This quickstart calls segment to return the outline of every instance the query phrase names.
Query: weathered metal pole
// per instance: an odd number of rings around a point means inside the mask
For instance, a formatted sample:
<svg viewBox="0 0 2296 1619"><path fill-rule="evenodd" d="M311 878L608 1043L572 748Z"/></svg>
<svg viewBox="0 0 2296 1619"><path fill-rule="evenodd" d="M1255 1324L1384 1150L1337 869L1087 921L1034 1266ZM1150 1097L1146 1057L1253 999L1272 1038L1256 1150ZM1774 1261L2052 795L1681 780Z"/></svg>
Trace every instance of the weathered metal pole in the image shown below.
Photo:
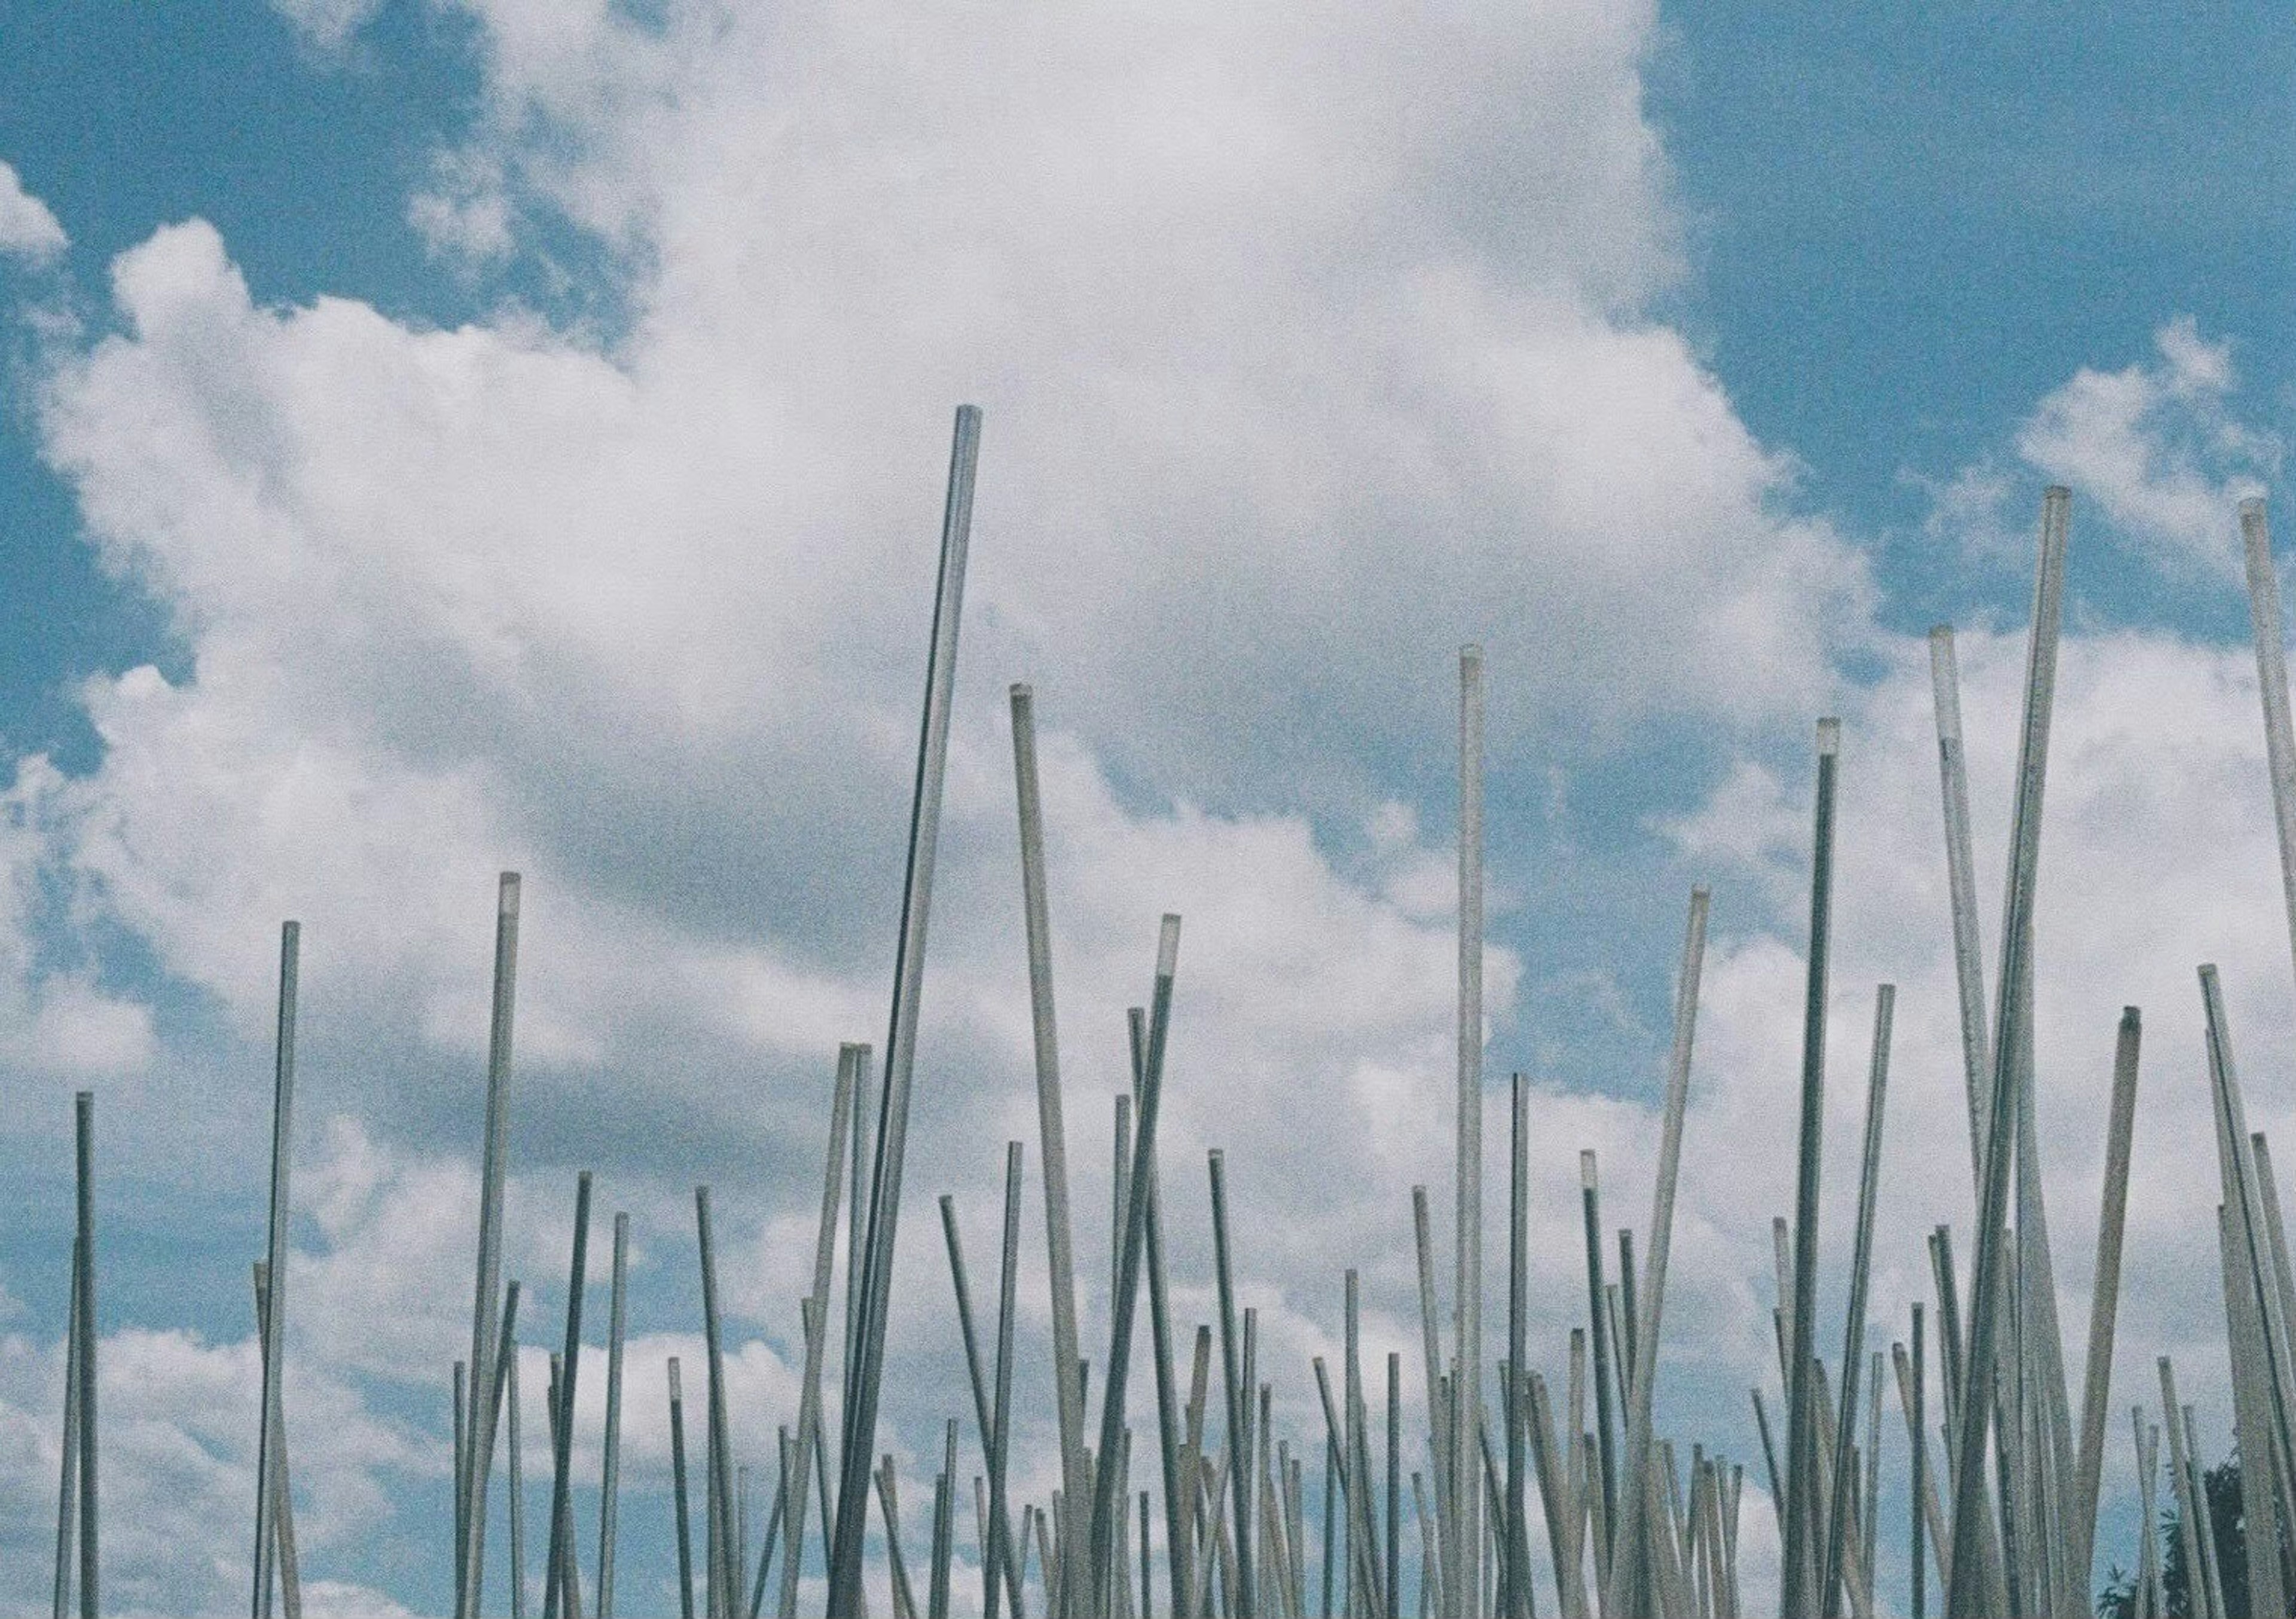
<svg viewBox="0 0 2296 1619"><path fill-rule="evenodd" d="M564 1590L561 1571L569 1562L571 1535L571 1435L580 1343L580 1327L592 1182L590 1171L578 1173L564 1340L553 1400L554 1417L553 1504L548 1558L545 1568L545 1619L557 1619Z"/></svg>
<svg viewBox="0 0 2296 1619"><path fill-rule="evenodd" d="M1480 1476L1471 1440L1480 1408L1482 954L1483 947L1483 659L1480 646L1463 647L1459 659L1458 985L1454 1337L1459 1371L1452 1388L1454 1404L1448 1574L1454 1619L1479 1619L1482 1610Z"/></svg>
<svg viewBox="0 0 2296 1619"><path fill-rule="evenodd" d="M1839 1413L1835 1424L1845 1451L1854 1429L1863 1345L1895 995L1894 985L1878 986L1849 1295L1845 1328ZM1847 1545L1854 1469L1845 1465L1836 1467L1827 1525L1822 1590L1829 1616L1839 1612L1838 1590ZM1864 1510L1868 1524L1874 1519L1870 1490ZM1878 1378L1872 1392L1878 1397Z"/></svg>
<svg viewBox="0 0 2296 1619"><path fill-rule="evenodd" d="M1818 722L1816 800L1807 969L1795 1223L1793 1231L1794 1277L1786 1382L1788 1406L1782 1604L1788 1619L1805 1619L1816 1613L1822 1595L1812 1550L1816 1520L1816 1443L1810 1366L1814 1350L1824 1074L1824 1051L1839 721L1830 718Z"/></svg>
<svg viewBox="0 0 2296 1619"><path fill-rule="evenodd" d="M479 1247L470 1367L473 1387L486 1386L491 1379L490 1356L496 1345L501 1293L502 1206L508 1160L508 1089L512 1056L521 885L517 871L499 874L481 1172ZM485 1509L493 1435L485 1433L467 1447L456 1496L464 1505L463 1539L458 1549L457 1619L478 1619L482 1582Z"/></svg>
<svg viewBox="0 0 2296 1619"><path fill-rule="evenodd" d="M962 405L956 412L916 777L873 1186L865 1246L857 1370L852 1406L845 1414L842 1464L833 1558L829 1582L829 1609L835 1614L858 1613L861 1604L862 1564L870 1467L874 1446L927 932L943 785L980 421L979 408Z"/></svg>
<svg viewBox="0 0 2296 1619"><path fill-rule="evenodd" d="M269 1613L275 1546L273 1499L284 1482L275 1414L282 1410L283 1353L287 1235L290 1217L296 1007L299 924L291 919L282 924L275 1059L275 1097L266 1259L267 1294L260 1326L262 1360L251 1615L262 1619Z"/></svg>
<svg viewBox="0 0 2296 1619"><path fill-rule="evenodd" d="M2083 1411L2072 1526L2079 1537L2071 1562L2072 1571L2084 1589L2091 1576L2104 1434L2126 1214L2141 1037L2141 1013L2133 1006L2123 1010L2118 1033L2090 1320L2085 1366Z"/></svg>
<svg viewBox="0 0 2296 1619"><path fill-rule="evenodd" d="M629 1216L619 1211L613 1215L608 1373L603 1440L601 1517L596 1603L596 1619L613 1619L623 1363L627 1320L627 1257Z"/></svg>
<svg viewBox="0 0 2296 1619"><path fill-rule="evenodd" d="M94 1093L86 1090L76 1093L77 1327L76 1355L79 1394L78 1461L79 1597L82 1619L96 1619L99 1613L98 1416L96 1349L98 1333L94 1292L94 1236L93 1188Z"/></svg>

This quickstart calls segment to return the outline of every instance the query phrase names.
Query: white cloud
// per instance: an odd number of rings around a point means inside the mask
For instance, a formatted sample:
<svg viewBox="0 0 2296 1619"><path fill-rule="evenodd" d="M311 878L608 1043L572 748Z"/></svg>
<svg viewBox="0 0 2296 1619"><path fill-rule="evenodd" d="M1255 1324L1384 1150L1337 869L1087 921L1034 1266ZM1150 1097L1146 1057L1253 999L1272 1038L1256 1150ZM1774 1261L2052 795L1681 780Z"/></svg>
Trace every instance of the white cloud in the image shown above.
<svg viewBox="0 0 2296 1619"><path fill-rule="evenodd" d="M17 256L37 263L54 257L68 244L68 239L57 218L41 200L25 192L16 168L0 160L0 257Z"/></svg>
<svg viewBox="0 0 2296 1619"><path fill-rule="evenodd" d="M2284 447L2276 437L2243 423L2232 406L2238 388L2229 344L2203 339L2191 316L2178 316L2155 332L2156 358L2110 372L2085 368L2042 402L2018 437L2018 451L2037 470L2095 501L2107 519L2165 561L2182 568L2198 565L2231 577L2239 572L2237 527L2231 514L2241 497L2263 493L2266 479L2276 470Z"/></svg>

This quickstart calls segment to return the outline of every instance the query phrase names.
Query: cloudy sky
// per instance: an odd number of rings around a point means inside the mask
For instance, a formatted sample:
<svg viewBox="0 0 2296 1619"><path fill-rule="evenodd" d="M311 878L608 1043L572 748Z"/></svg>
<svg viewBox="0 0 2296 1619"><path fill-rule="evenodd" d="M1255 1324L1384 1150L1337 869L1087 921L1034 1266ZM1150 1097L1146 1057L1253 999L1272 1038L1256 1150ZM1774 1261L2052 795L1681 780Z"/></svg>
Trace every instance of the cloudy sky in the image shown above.
<svg viewBox="0 0 2296 1619"><path fill-rule="evenodd" d="M2112 1043L2120 1007L2147 1020L2115 1408L2146 1396L2153 1355L2200 1401L2204 1451L2230 1447L2194 967L2222 963L2253 1124L2296 1141L2296 1027L2234 506L2278 492L2296 399L2295 51L2276 8L2151 19L2015 5L1964 22L1828 6L766 7L730 0L281 0L198 9L34 3L0 15L0 1611L46 1604L69 1270L70 1093L93 1089L98 1117L106 1598L124 1611L222 1611L244 1602L256 1361L247 1269L261 1245L277 928L304 924L303 1086L297 1109L289 1417L303 1566L315 1611L437 1611L447 1603L448 1369L465 1345L496 873L526 874L508 1266L525 1284L530 1479L542 1476L541 1348L555 1341L577 1170L633 1220L624 1607L672 1599L663 1360L700 1358L693 1187L721 1222L736 1446L765 1473L790 1419L828 1098L840 1040L882 1040L951 408L986 415L882 1436L922 1532L942 1418L974 1451L934 1196L956 1197L977 1286L991 1272L1003 1141L1025 1143L1023 1386L1046 1389L1037 1158L1006 685L1031 682L1043 732L1055 939L1087 1341L1104 1347L1111 1102L1160 916L1185 917L1162 1145L1177 1311L1211 1320L1204 1154L1224 1149L1280 1425L1313 1447L1309 1359L1338 1343L1341 1271L1359 1267L1369 1346L1419 1384L1409 1202L1423 1183L1447 1243L1453 1014L1456 654L1488 649L1494 1186L1507 1075L1532 1092L1535 1353L1561 1378L1578 1270L1577 1160L1599 1153L1612 1223L1646 1220L1669 985L1693 883L1715 891L1660 1418L1688 1443L1757 1460L1747 1386L1771 1378L1769 1222L1791 1199L1813 721L1845 721L1826 1185L1828 1253L1846 1244L1874 985L1898 985L1874 1332L1898 1337L1927 1288L1921 1233L1970 1216L1925 631L1960 630L1988 958L1997 928L2023 626L2042 487L2074 495L2067 635L2043 848L2038 1106L2062 1312L2077 1345L2087 1321ZM2111 1446L2100 1568L2131 1559L2133 1465ZM1029 1489L1050 1483L1049 1423L1031 1394L1017 1464ZM578 1476L594 1503L602 1382L580 1385ZM1766 1582L1767 1509L1750 1468L1750 1580ZM1902 1600L1904 1535L1884 1535L1885 1599Z"/></svg>

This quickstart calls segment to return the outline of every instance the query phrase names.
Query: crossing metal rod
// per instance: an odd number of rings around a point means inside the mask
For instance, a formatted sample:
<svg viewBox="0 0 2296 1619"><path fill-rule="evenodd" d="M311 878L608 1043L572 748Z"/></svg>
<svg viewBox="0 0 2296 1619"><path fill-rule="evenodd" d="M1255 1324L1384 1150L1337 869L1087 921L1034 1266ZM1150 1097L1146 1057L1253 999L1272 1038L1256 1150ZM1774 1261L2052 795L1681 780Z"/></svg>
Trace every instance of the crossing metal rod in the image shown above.
<svg viewBox="0 0 2296 1619"><path fill-rule="evenodd" d="M545 1619L556 1619L567 1593L561 1571L570 1563L571 1515L571 1440L580 1344L580 1329L592 1182L591 1173L578 1173L564 1340L559 1377L554 1381L553 1409L554 1412L553 1507L545 1589Z"/></svg>
<svg viewBox="0 0 2296 1619"><path fill-rule="evenodd" d="M1895 985L1884 984L1877 988L1856 1231L1841 1366L1841 1386L1836 1430L1846 1446L1854 1429L1870 1275L1874 1223L1877 1200L1882 1136L1894 1010ZM1829 1617L1839 1610L1838 1584L1842 1574L1854 1470L1846 1465L1836 1468L1827 1526L1822 1591ZM1869 1490L1863 1514L1869 1525L1876 1517ZM1870 1558L1866 1577L1871 1582Z"/></svg>
<svg viewBox="0 0 2296 1619"><path fill-rule="evenodd" d="M1452 1386L1454 1439L1476 1430L1481 1390L1481 1103L1484 857L1483 844L1483 658L1480 647L1469 644L1459 655L1458 981L1454 1339L1459 1370ZM1452 1446L1448 1581L1455 1619L1477 1619L1482 1609L1480 1473L1475 1464L1474 1444L1460 1440Z"/></svg>
<svg viewBox="0 0 2296 1619"><path fill-rule="evenodd" d="M828 1308L848 1134L853 1127L854 1100L866 1061L866 1048L849 1043L840 1046L833 1084L830 1128L809 1298L801 1308L805 1348L796 1448L787 1490L788 1553L783 1562L779 1599L779 1619L795 1619L798 1583L803 1559L803 1534L815 1449L819 1441L823 1413L822 1385Z"/></svg>
<svg viewBox="0 0 2296 1619"><path fill-rule="evenodd" d="M485 1386L491 1379L490 1357L496 1340L501 1293L502 1210L508 1156L508 1090L512 1056L521 892L520 873L504 871L498 880L481 1173L479 1244L470 1366L473 1387ZM463 1531L456 1582L457 1619L478 1619L483 1575L485 1510L492 1445L492 1434L481 1434L466 1448L455 1495L463 1507Z"/></svg>
<svg viewBox="0 0 2296 1619"><path fill-rule="evenodd" d="M1816 1431L1810 1373L1814 1347L1823 1135L1825 1023L1830 942L1836 783L1840 736L1838 719L1818 722L1816 803L1813 847L1793 1247L1794 1278L1787 1366L1787 1443L1782 1586L1784 1612L1792 1619L1806 1619L1819 1607L1812 1538L1816 1525Z"/></svg>
<svg viewBox="0 0 2296 1619"><path fill-rule="evenodd" d="M980 424L980 411L970 405L958 406L955 415L895 974L864 1261L854 1400L845 1415L842 1460L828 1600L832 1614L859 1612L871 1462L874 1451L931 896L936 855Z"/></svg>
<svg viewBox="0 0 2296 1619"><path fill-rule="evenodd" d="M1640 1321L1636 1330L1633 1376L1628 1389L1625 1514L1603 1580L1610 1594L1603 1610L1611 1615L1635 1614L1652 1605L1644 1550L1649 1492L1639 1483L1651 1476L1653 1448L1652 1428L1657 1355L1695 1030L1710 899L1708 889L1692 889L1677 992L1660 1149L1646 1257L1647 1277L1639 1292Z"/></svg>
<svg viewBox="0 0 2296 1619"><path fill-rule="evenodd" d="M266 1268L267 1289L260 1326L262 1360L251 1611L254 1619L264 1619L269 1614L275 1552L274 1496L284 1488L277 1414L282 1410L283 1349L288 1223L290 1220L296 1009L299 938L299 922L291 920L282 923L275 1061L275 1103Z"/></svg>
<svg viewBox="0 0 2296 1619"><path fill-rule="evenodd" d="M75 1537L79 1416L78 1348L78 1274L81 1253L76 1241L72 1255L65 1361L65 1394L62 1421L53 1590L53 1619L68 1619L76 1557Z"/></svg>
<svg viewBox="0 0 2296 1619"><path fill-rule="evenodd" d="M97 1619L99 1613L99 1544L97 1330L94 1283L94 1232L93 1174L94 1092L76 1092L76 1292L78 1338L75 1347L79 1394L78 1458L79 1599L82 1619Z"/></svg>
<svg viewBox="0 0 2296 1619"><path fill-rule="evenodd" d="M1977 1532L1984 1497L1984 1468L1995 1380L2013 1149L2017 1116L2018 1055L2024 1048L2024 1021L2031 1016L2026 957L2032 945L2031 917L2037 892L2041 801L2062 605L2063 568L2069 527L2069 492L2054 486L2045 495L2039 564L2037 573L2004 928L2005 952L1999 972L1989 1108L1975 1236L1976 1254L1971 1288L1968 1350L1963 1359L1957 1440L1949 1460L1954 1470L1952 1566L1946 1594L1948 1619L1970 1619L1984 1611Z"/></svg>
<svg viewBox="0 0 2296 1619"><path fill-rule="evenodd" d="M2140 1009L2125 1007L2118 1031L2089 1329L2084 1368L2084 1400L2072 1526L2080 1537L2070 1563L2073 1574L2086 1590L2093 1566L2104 1433L2121 1266L2142 1030Z"/></svg>
<svg viewBox="0 0 2296 1619"><path fill-rule="evenodd" d="M619 1211L613 1215L607 1384L603 1441L601 1516L596 1602L596 1619L613 1619L623 1366L627 1321L627 1264L629 1215Z"/></svg>
<svg viewBox="0 0 2296 1619"><path fill-rule="evenodd" d="M1044 1177L1056 1417L1061 1447L1061 1476L1065 1499L1080 1500L1086 1493L1083 1392L1077 1372L1081 1354L1077 1319L1072 1238L1053 974L1042 811L1032 692L1026 684L1014 684L1010 691L1034 1054ZM1048 1590L1056 1582L1050 1566L1044 1572Z"/></svg>

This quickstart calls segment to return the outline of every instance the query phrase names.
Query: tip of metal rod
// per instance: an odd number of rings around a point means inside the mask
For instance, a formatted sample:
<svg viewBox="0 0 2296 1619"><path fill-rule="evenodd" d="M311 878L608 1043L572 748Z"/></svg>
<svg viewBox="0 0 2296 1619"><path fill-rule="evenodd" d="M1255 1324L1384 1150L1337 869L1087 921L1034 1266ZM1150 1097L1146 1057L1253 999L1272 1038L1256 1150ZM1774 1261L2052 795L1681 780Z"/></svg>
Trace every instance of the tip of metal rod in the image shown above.
<svg viewBox="0 0 2296 1619"><path fill-rule="evenodd" d="M1596 1185L1596 1156L1594 1149L1582 1149L1579 1156L1582 1187L1592 1190Z"/></svg>
<svg viewBox="0 0 2296 1619"><path fill-rule="evenodd" d="M1949 645L1953 640L1955 633L1953 626L1949 624L1941 623L1931 626L1929 632L1929 638L1934 643Z"/></svg>
<svg viewBox="0 0 2296 1619"><path fill-rule="evenodd" d="M498 890L498 913L507 917L514 917L518 914L521 881L521 875L516 871L506 871L500 874Z"/></svg>
<svg viewBox="0 0 2296 1619"><path fill-rule="evenodd" d="M1816 729L1817 751L1821 756L1831 756L1839 753L1841 723L1836 716L1818 719Z"/></svg>
<svg viewBox="0 0 2296 1619"><path fill-rule="evenodd" d="M2045 489L2045 502L2058 504L2069 503L2071 491L2067 486L2052 484Z"/></svg>
<svg viewBox="0 0 2296 1619"><path fill-rule="evenodd" d="M1159 977L1169 977L1175 976L1181 919L1177 913L1165 913L1161 918L1156 973Z"/></svg>

